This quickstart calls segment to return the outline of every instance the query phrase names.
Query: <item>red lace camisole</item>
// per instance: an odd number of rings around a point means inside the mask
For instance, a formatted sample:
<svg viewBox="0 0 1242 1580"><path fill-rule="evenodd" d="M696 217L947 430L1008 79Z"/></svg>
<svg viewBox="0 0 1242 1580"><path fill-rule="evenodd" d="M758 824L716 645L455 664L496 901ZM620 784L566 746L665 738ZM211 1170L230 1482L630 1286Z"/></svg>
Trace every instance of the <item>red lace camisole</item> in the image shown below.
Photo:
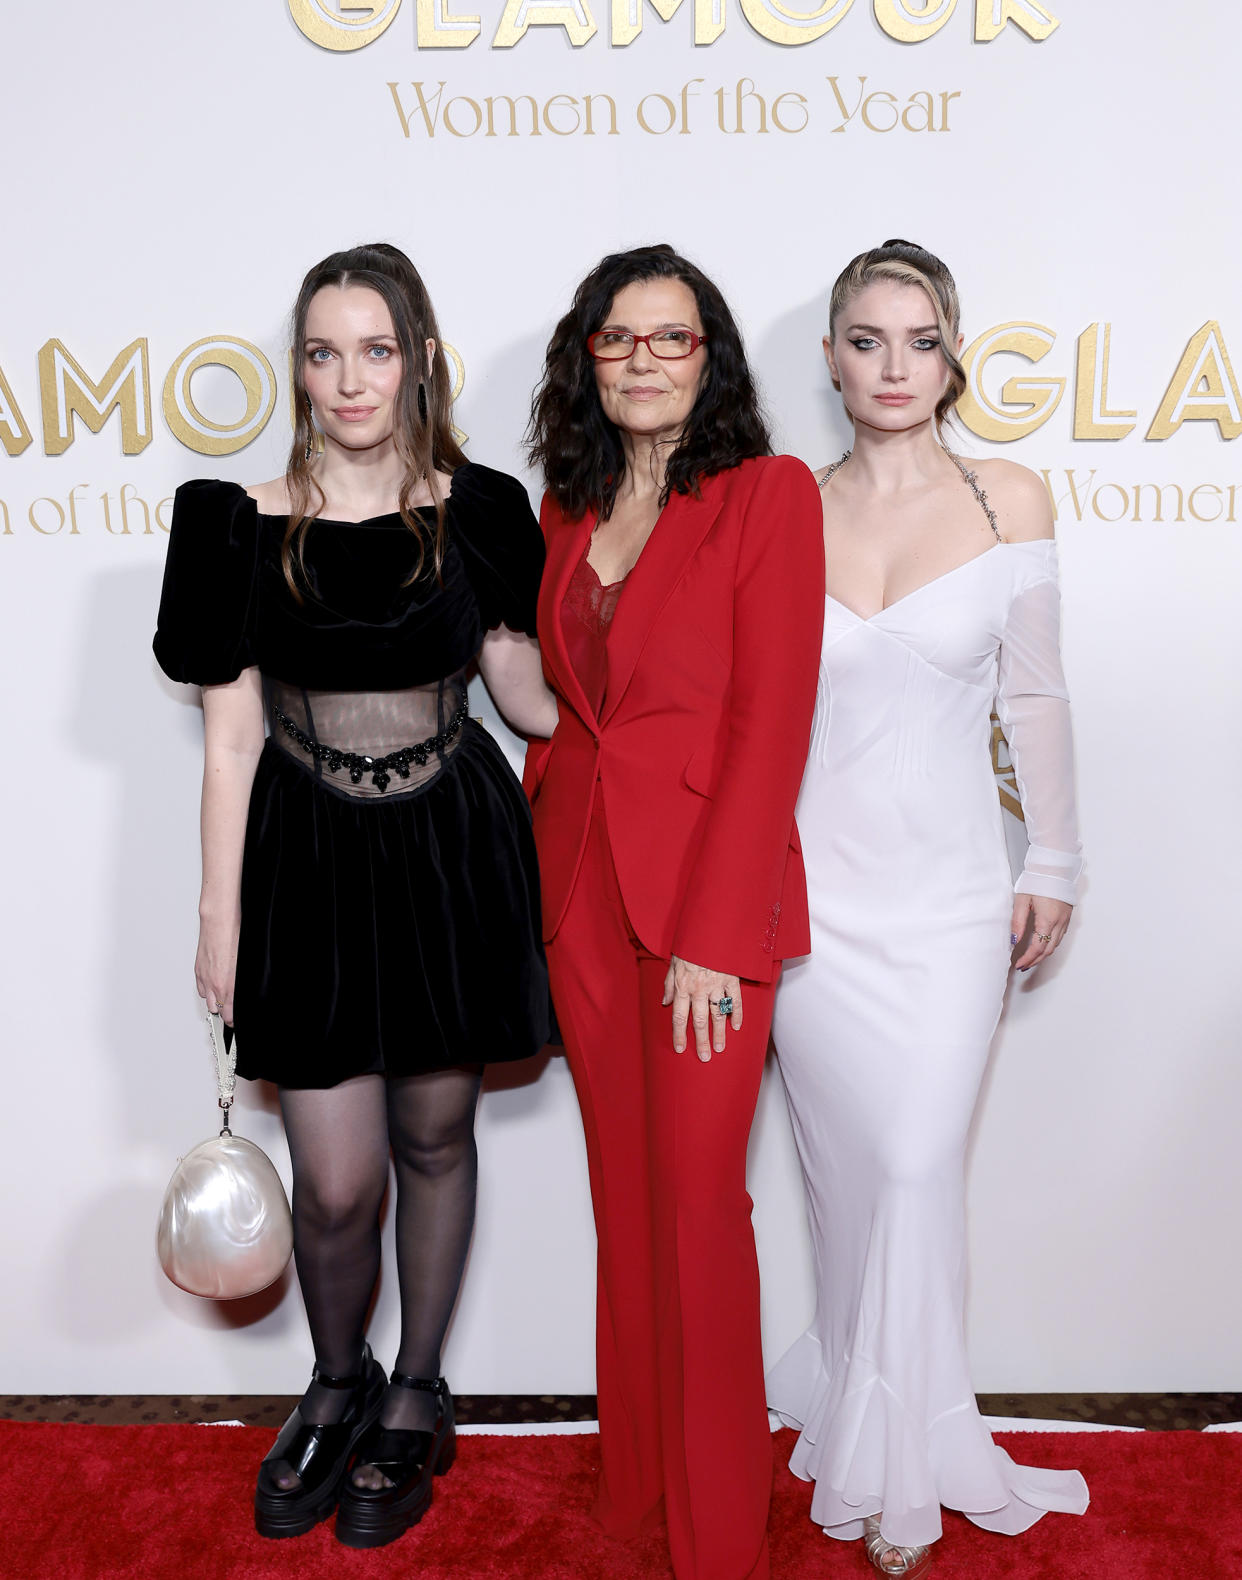
<svg viewBox="0 0 1242 1580"><path fill-rule="evenodd" d="M620 595L625 585L625 579L603 586L584 553L569 582L561 611L562 629L570 660L593 710L598 717L604 701L607 678L607 637Z"/></svg>

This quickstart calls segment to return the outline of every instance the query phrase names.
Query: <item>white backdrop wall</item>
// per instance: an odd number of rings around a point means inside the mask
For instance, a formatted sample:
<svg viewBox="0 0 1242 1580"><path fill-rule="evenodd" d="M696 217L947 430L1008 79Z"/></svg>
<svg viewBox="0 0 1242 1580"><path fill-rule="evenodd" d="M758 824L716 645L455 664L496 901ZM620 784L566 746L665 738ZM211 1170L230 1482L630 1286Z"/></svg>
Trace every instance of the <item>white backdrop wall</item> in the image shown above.
<svg viewBox="0 0 1242 1580"><path fill-rule="evenodd" d="M465 373L456 413L476 459L521 471L520 433L548 334L577 281L604 251L667 237L716 275L742 320L784 447L817 464L841 453L847 432L819 355L827 285L851 254L894 233L924 242L955 267L976 359L967 454L995 446L1045 474L1057 508L1090 887L1061 958L1013 989L982 1106L971 1163L971 1341L977 1386L989 1390L1215 1389L1238 1386L1239 1063L1236 934L1242 478L1234 445L1242 420L1228 349L1242 347L1234 131L1237 8L1141 0L1123 7L1020 0L626 0L401 0L337 11L330 0L62 3L6 10L2 72L7 125L0 319L0 623L4 645L3 944L6 1041L3 1389L49 1392L299 1391L309 1360L294 1286L236 1308L195 1301L164 1282L152 1255L153 1218L173 1160L209 1130L214 1102L193 984L201 716L195 694L160 678L149 653L172 489L190 475L256 481L281 471L288 434L285 317L304 268L331 249L382 237L407 247L424 273ZM556 1057L485 1094L479 1230L446 1364L460 1391L590 1391L593 1246L581 1135L564 1061ZM803 1209L779 1079L766 1081L751 1153L768 1345L773 1358L811 1315ZM237 1122L288 1170L271 1091L249 1087ZM377 1349L394 1350L395 1281L378 1302ZM186 350L214 338L207 365L191 376Z"/></svg>

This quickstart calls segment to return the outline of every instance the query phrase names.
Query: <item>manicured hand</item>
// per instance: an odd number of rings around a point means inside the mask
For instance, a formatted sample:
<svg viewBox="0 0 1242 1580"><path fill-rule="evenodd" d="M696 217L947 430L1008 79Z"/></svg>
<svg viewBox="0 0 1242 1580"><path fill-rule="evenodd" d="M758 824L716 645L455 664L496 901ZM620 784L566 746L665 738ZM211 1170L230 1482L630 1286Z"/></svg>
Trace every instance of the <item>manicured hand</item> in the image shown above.
<svg viewBox="0 0 1242 1580"><path fill-rule="evenodd" d="M1011 927L1011 939L1016 951L1013 963L1017 969L1025 971L1051 956L1065 935L1074 909L1066 902L1037 896L1019 894L1015 898Z"/></svg>
<svg viewBox="0 0 1242 1580"><path fill-rule="evenodd" d="M664 982L663 1005L672 1005L673 1048L678 1054L686 1049L688 1023L693 1025L697 1057L704 1062L710 1061L712 1050L720 1052L725 1050L727 1025L731 1024L735 1031L740 1031L743 1023L743 1006L739 978L694 965L673 955ZM720 1012L720 1000L732 998L732 1013L727 1016Z"/></svg>

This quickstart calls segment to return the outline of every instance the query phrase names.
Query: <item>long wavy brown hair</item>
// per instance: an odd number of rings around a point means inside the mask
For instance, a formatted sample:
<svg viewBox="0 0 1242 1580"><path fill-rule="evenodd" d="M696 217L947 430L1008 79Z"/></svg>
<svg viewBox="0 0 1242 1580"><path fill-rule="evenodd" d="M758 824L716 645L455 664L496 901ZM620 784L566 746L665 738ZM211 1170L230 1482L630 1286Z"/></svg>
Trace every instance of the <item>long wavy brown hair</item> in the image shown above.
<svg viewBox="0 0 1242 1580"><path fill-rule="evenodd" d="M327 503L311 462L318 442L305 383L306 322L311 300L325 287L363 286L378 293L389 309L401 355L402 377L395 408L393 442L405 468L397 504L402 520L418 541L418 558L410 580L419 578L429 559L438 578L445 550L445 505L437 480L437 472L450 474L467 460L453 436L451 409L452 379L431 300L417 269L403 252L387 243L373 243L334 253L316 265L305 275L294 307L291 336L294 401L294 434L285 475L290 511L282 548L283 573L295 597L303 599L297 581L306 581L303 557L306 532ZM435 505L435 529L430 532L411 507L413 496L424 479L430 488ZM435 352L428 366L425 341L435 340Z"/></svg>

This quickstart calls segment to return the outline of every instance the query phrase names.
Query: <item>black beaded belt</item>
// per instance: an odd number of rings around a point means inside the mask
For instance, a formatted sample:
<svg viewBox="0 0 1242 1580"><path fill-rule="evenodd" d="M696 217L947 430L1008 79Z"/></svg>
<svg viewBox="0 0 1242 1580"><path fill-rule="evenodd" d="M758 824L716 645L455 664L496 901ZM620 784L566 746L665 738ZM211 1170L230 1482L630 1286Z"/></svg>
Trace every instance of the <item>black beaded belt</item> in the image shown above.
<svg viewBox="0 0 1242 1580"><path fill-rule="evenodd" d="M440 752L460 731L469 714L467 703L463 703L452 715L441 732L417 744L403 748L379 758L347 751L326 745L307 735L273 702L274 715L286 733L315 760L334 773L343 767L348 769L352 784L360 784L364 773L370 773L374 785L383 793L391 781L390 769L404 779L409 777L411 764L424 766L432 755Z"/></svg>

